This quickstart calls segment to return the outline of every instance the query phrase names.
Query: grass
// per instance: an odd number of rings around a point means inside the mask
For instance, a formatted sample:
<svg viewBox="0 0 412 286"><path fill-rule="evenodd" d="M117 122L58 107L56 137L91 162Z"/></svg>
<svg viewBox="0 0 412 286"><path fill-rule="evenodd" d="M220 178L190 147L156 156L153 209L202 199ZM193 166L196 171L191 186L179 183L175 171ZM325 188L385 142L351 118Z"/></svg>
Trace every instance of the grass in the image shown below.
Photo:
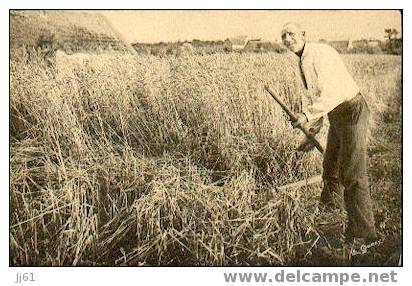
<svg viewBox="0 0 412 286"><path fill-rule="evenodd" d="M313 186L300 190L276 191L276 186L321 173L321 157L315 151L305 154L295 152L295 144L302 135L292 130L281 110L263 90L264 84L270 84L295 111L299 110L299 98L304 95L296 58L290 55L266 54L217 54L205 56L190 55L178 57L131 56L122 54L90 55L73 58L60 58L52 67L38 55L30 56L21 49L13 53L11 64L10 125L11 156L10 161L10 235L11 265L306 265L315 264L315 251L326 236L320 225L345 225L344 219L319 215L315 208L321 187ZM370 145L372 192L376 202L375 210L380 233L391 240L377 255L376 263L381 264L400 246L400 147L401 74L399 56L345 56L345 61L370 103L373 114Z"/></svg>

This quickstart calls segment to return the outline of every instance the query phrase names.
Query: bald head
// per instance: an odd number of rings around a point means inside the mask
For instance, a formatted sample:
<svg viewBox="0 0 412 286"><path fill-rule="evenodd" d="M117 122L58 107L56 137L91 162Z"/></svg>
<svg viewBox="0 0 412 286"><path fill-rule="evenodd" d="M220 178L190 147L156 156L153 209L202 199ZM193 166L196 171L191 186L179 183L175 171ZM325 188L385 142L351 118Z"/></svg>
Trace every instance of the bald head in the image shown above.
<svg viewBox="0 0 412 286"><path fill-rule="evenodd" d="M283 44L289 49L296 54L301 54L305 43L306 42L305 35L305 31L300 25L296 23L291 22L286 24L285 24L282 29L281 35Z"/></svg>
<svg viewBox="0 0 412 286"><path fill-rule="evenodd" d="M305 31L300 24L293 22L289 22L285 24L284 24L282 28L282 35L287 32L301 33L305 33Z"/></svg>

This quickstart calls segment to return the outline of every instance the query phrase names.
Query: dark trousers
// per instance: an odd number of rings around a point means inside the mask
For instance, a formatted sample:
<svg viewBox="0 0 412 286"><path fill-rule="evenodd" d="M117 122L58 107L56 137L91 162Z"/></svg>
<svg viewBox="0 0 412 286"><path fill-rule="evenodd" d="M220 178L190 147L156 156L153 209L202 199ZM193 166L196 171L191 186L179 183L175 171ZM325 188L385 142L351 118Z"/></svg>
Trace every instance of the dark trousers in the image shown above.
<svg viewBox="0 0 412 286"><path fill-rule="evenodd" d="M338 106L328 114L330 125L323 165L323 175L324 187L321 197L321 202L329 207L347 208L349 222L346 235L350 237L371 238L376 237L376 233L367 172L367 134L370 111L364 97L359 93L355 98Z"/></svg>

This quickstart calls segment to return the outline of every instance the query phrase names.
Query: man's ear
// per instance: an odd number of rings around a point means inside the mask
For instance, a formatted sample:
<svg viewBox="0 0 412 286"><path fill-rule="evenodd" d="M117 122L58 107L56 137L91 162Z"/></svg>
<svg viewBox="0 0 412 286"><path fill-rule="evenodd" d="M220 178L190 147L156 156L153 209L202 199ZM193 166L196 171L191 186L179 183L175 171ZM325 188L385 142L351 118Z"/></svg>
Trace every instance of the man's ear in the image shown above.
<svg viewBox="0 0 412 286"><path fill-rule="evenodd" d="M302 36L305 37L305 31L302 31Z"/></svg>

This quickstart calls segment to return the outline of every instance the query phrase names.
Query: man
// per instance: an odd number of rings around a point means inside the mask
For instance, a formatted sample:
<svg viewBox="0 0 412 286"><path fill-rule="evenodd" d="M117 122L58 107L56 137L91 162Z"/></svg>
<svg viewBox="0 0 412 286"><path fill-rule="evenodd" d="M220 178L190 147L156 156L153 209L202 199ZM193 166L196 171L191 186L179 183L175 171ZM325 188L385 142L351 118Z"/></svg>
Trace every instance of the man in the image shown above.
<svg viewBox="0 0 412 286"><path fill-rule="evenodd" d="M327 114L330 124L328 133L327 144L323 162L323 176L324 188L321 195L321 203L327 208L341 208L345 207L348 213L349 223L345 235L348 242L358 237L370 241L376 240L376 233L367 173L367 130L370 111L364 98L360 93L357 85L347 70L339 54L331 47L325 44L307 42L305 38L305 32L298 24L288 23L282 29L282 40L286 47L300 57L300 63L302 78L305 86L308 90L309 97L303 105L301 113L297 114L298 120L291 123L295 127L300 125L307 127L316 126L310 129L313 133L319 132L321 119ZM308 142L300 149L307 150Z"/></svg>

